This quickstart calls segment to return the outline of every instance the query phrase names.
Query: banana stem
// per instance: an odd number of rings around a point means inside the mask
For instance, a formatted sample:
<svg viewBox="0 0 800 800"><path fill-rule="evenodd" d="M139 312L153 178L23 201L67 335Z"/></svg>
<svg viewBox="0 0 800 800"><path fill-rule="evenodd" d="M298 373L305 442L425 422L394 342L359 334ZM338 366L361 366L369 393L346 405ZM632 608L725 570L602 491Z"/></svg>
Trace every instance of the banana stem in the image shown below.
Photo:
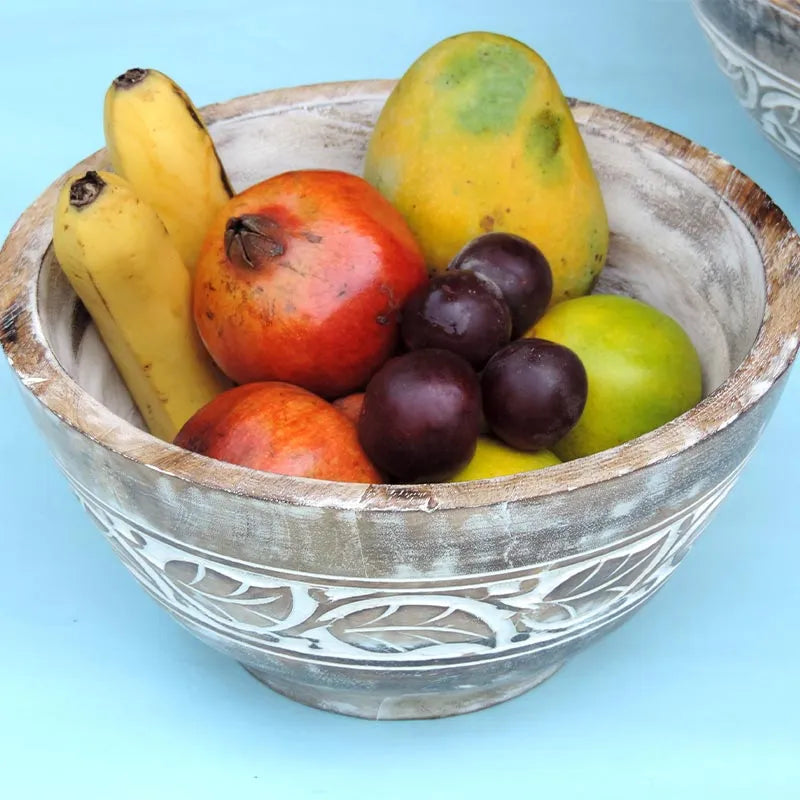
<svg viewBox="0 0 800 800"><path fill-rule="evenodd" d="M69 194L69 202L71 206L77 209L81 209L91 204L100 194L106 185L106 182L94 171L88 171L84 176L76 180L71 184Z"/></svg>
<svg viewBox="0 0 800 800"><path fill-rule="evenodd" d="M132 68L115 78L113 82L114 86L119 89L126 89L130 88L144 80L147 77L149 70L140 68Z"/></svg>

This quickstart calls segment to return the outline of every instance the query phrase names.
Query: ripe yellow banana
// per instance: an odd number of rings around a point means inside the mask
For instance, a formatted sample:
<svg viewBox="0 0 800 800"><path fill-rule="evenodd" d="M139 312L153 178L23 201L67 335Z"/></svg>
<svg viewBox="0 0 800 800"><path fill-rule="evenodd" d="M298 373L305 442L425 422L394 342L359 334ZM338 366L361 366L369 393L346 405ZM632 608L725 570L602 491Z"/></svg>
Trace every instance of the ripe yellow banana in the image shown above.
<svg viewBox="0 0 800 800"><path fill-rule="evenodd" d="M212 362L197 333L191 312L191 277L159 217L151 207L139 198L125 180L112 173L91 171L80 177L71 177L60 191L54 216L54 250L62 269L87 309L152 434L170 442L192 414L230 385Z"/></svg>
<svg viewBox="0 0 800 800"><path fill-rule="evenodd" d="M156 210L177 246L184 263L193 275L202 241L214 215L233 193L232 189L211 138L195 107L184 91L166 75L154 69L131 69L115 79L106 93L104 107L104 131L107 148L114 171L127 179L141 198Z"/></svg>

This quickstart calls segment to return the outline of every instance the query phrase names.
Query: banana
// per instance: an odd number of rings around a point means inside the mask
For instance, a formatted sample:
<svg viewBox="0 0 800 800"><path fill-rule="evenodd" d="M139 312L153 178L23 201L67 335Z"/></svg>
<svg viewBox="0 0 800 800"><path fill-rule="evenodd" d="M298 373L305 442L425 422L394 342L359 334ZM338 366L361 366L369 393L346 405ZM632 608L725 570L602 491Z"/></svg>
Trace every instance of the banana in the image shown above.
<svg viewBox="0 0 800 800"><path fill-rule="evenodd" d="M81 177L71 176L60 191L54 215L53 241L56 258L79 298L83 301L152 435L171 442L190 416L231 384L218 371L201 342L192 319L190 275L157 213L135 193L126 180L112 173L90 171Z"/></svg>
<svg viewBox="0 0 800 800"><path fill-rule="evenodd" d="M214 215L233 193L232 189L211 138L195 107L184 91L166 75L154 69L131 69L115 79L106 92L104 106L104 135L113 170L128 180L141 198L152 206L161 218L174 241L187 268L193 273L203 239Z"/></svg>

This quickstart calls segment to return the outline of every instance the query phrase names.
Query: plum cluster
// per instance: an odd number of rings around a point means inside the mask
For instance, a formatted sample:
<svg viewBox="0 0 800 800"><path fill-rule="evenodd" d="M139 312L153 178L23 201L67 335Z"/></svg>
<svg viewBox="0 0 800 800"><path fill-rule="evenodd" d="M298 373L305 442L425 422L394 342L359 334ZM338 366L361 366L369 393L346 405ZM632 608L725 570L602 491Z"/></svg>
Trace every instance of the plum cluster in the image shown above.
<svg viewBox="0 0 800 800"><path fill-rule="evenodd" d="M407 352L388 360L367 384L357 422L360 443L371 461L392 480L413 482L446 480L472 459L483 426L510 447L527 452L548 449L575 425L585 406L588 386L585 368L574 351L551 341L523 336L545 312L552 295L552 272L540 249L524 238L506 233L490 233L473 239L448 265L448 269L411 294L402 311L401 336Z"/></svg>

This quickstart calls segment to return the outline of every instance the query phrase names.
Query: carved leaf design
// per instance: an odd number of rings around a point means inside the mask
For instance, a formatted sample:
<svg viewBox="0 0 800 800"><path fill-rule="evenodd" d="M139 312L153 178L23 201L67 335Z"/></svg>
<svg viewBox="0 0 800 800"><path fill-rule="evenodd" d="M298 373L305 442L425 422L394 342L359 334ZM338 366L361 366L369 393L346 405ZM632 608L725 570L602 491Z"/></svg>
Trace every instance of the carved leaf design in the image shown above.
<svg viewBox="0 0 800 800"><path fill-rule="evenodd" d="M228 596L241 588L241 582L214 570L200 565L194 562L171 560L166 563L164 568L167 576L179 583L198 591L212 596L221 597Z"/></svg>
<svg viewBox="0 0 800 800"><path fill-rule="evenodd" d="M273 627L286 619L292 611L293 602L291 589L287 587L268 587L249 585L221 572L192 562L173 560L165 564L164 571L174 584L210 610L214 611L228 620L265 628Z"/></svg>
<svg viewBox="0 0 800 800"><path fill-rule="evenodd" d="M363 650L381 653L400 653L433 646L464 643L481 645L491 648L495 646L495 634L484 620L462 609L430 605L387 603L353 611L335 620L329 627L330 633L339 640Z"/></svg>
<svg viewBox="0 0 800 800"><path fill-rule="evenodd" d="M541 580L537 577L530 577L515 582L515 585L511 587L508 586L493 590L492 596L502 600L510 605L514 605L513 601L519 597L529 595L539 589Z"/></svg>
<svg viewBox="0 0 800 800"><path fill-rule="evenodd" d="M800 100L789 82L782 77L764 70L756 60L731 46L723 35L712 25L705 23L704 27L708 37L713 46L715 58L722 71L730 80L741 104L758 120L768 137L791 157L800 159Z"/></svg>
<svg viewBox="0 0 800 800"><path fill-rule="evenodd" d="M544 602L567 603L574 606L577 602L601 593L623 591L643 575L655 560L663 545L663 538L659 538L644 549L621 556L608 558L569 576L553 589L543 598Z"/></svg>
<svg viewBox="0 0 800 800"><path fill-rule="evenodd" d="M513 587L504 586L499 589L492 589L490 601L499 608L518 609L525 609L542 602L542 593L539 577L534 577L517 581Z"/></svg>
<svg viewBox="0 0 800 800"><path fill-rule="evenodd" d="M120 538L126 540L128 544L135 549L143 549L146 545L146 540L141 534L129 526L124 528L118 525L115 531Z"/></svg>
<svg viewBox="0 0 800 800"><path fill-rule="evenodd" d="M611 552L586 554L585 560L575 557L532 567L526 576L507 577L464 586L453 583L438 594L422 594L418 586L409 592L393 588L314 584L279 574L265 574L189 554L114 511L81 487L78 496L105 532L122 561L153 596L198 629L212 627L216 636L247 634L249 645L266 649L274 645L300 654L318 650L318 657L361 658L369 651L371 660L403 662L406 653L415 652L414 659L429 660L504 652L508 648L537 646L601 626L605 620L652 593L667 578L735 480L741 466L678 517L667 517L659 527L650 529Z"/></svg>
<svg viewBox="0 0 800 800"><path fill-rule="evenodd" d="M143 548L135 546L130 538L123 536L117 528L111 528L107 535L107 540L122 562L144 587L149 592L158 599L169 604L174 598L159 571L157 566L150 562L144 553Z"/></svg>

